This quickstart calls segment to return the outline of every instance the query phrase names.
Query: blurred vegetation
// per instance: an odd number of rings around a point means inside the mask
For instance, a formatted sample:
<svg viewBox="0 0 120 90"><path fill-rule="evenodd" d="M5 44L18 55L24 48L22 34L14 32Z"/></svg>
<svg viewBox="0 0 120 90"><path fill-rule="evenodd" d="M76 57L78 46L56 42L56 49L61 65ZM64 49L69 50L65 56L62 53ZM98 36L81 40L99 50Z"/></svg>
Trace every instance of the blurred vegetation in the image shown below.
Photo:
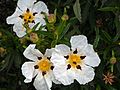
<svg viewBox="0 0 120 90"><path fill-rule="evenodd" d="M53 13L56 8L57 10L57 20L55 25L58 26L58 30L59 34L58 41L54 40L53 36L51 32L47 33L39 32L39 37L41 37L41 45L38 47L43 53L46 48L54 47L55 44L62 43L69 45L68 41L72 35L81 34L86 35L88 38L89 43L94 45L94 48L96 52L97 52L101 59L101 63L95 70L96 75L93 81L85 85L79 85L79 83L75 81L75 83L74 83L69 86L57 85L53 84L52 90L120 90L120 0L41 0L46 3L50 11L48 12ZM21 73L21 65L27 60L22 54L25 48L25 46L21 44L20 40L19 39L15 34L12 29L12 25L7 25L6 22L6 18L11 15L14 11L16 7L17 0L0 0L0 90L35 90L32 84L32 82L28 84L26 84L23 82L25 78L24 77ZM105 76L107 72L111 72L115 76L114 81L111 86L108 82L106 85L103 79L103 73ZM63 14L64 10L65 6L66 7L69 18L64 25L66 26L63 26L63 23L59 22ZM27 44L28 45L32 42L28 41ZM63 30L60 33L59 29ZM61 28L62 25L63 27Z"/></svg>

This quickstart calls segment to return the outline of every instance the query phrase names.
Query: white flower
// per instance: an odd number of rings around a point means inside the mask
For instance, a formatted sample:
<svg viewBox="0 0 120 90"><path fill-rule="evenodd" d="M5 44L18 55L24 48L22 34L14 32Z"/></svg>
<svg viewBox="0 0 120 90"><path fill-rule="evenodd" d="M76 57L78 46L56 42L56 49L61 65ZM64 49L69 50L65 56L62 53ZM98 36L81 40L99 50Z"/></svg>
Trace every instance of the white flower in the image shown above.
<svg viewBox="0 0 120 90"><path fill-rule="evenodd" d="M59 84L59 83L55 78L53 74L53 71L52 71L54 67L51 61L50 62L51 55L54 49L46 49L46 51L44 55L37 49L35 49L36 44L35 46L35 44L31 44L25 49L24 53L23 53L26 58L32 60L27 62L26 62L23 64L21 70L22 68L22 73L25 77L26 79L23 81L26 83L28 83L32 81L32 78L36 77L35 78L34 82L33 84L37 90L52 90L50 89L52 86L52 81L57 84Z"/></svg>
<svg viewBox="0 0 120 90"><path fill-rule="evenodd" d="M78 35L76 36L72 36L70 41L71 45L71 50L67 45L63 44L56 45L55 50L57 52L53 52L51 59L52 62L55 67L53 71L56 78L58 80L63 84L65 85L69 85L75 81L73 80L77 80L80 84L85 84L93 80L95 75L94 70L92 67L95 67L99 65L100 61L100 60L97 54L93 49L93 46L89 44L88 44L86 36L82 35Z"/></svg>
<svg viewBox="0 0 120 90"><path fill-rule="evenodd" d="M23 25L23 24L27 23L31 29L35 24L36 24L40 22L40 23L36 29L37 31L38 29L41 25L46 25L44 18L44 15L41 14L41 12L46 12L44 13L48 14L48 10L46 4L44 2L40 1L36 2L36 0L18 0L17 7L14 13L6 19L8 24L14 24L13 29L13 30L17 35L19 37L24 37L22 36L26 35L26 30Z"/></svg>

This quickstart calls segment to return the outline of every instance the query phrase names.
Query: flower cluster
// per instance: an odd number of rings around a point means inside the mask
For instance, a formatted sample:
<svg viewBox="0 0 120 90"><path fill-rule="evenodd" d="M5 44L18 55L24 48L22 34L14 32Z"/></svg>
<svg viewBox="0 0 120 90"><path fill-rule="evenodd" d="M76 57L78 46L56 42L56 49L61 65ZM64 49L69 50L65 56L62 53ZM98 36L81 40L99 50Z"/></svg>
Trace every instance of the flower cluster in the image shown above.
<svg viewBox="0 0 120 90"><path fill-rule="evenodd" d="M55 47L51 47L51 49L46 49L45 53L43 54L37 49L35 48L36 44L31 44L27 47L23 53L23 54L26 58L30 60L31 61L25 62L22 66L22 73L25 77L26 78L23 82L27 83L31 82L33 78L35 78L33 84L37 90L50 90L52 86L52 81L56 84L71 85L69 84L74 83L74 80L78 81L79 83L84 85L85 84L93 80L95 75L94 68L95 67L97 67L100 63L100 59L97 53L93 50L93 45L89 44L88 45L87 37L83 35L73 35L75 36L71 36L70 43L70 47L64 44L59 44L55 43ZM39 38L37 34L31 31L34 27L38 24L34 31L39 30L40 27L46 25L45 16L48 16L48 21L50 24L49 26L54 24L56 22L56 18L57 17L52 14L50 14L49 16L47 7L45 3L41 1L36 2L36 0L18 0L17 7L13 15L9 16L7 19L7 23L10 24L14 24L13 29L17 36L21 38L28 34L30 35L30 40L34 42L35 43L39 40ZM62 16L62 20L64 21L68 20L68 18L67 14ZM47 30L47 29L43 27L42 30Z"/></svg>
<svg viewBox="0 0 120 90"><path fill-rule="evenodd" d="M75 78L80 84L85 84L93 80L95 75L93 67L99 66L100 60L97 54L93 49L93 46L89 44L88 45L87 38L83 35L75 35L77 36L72 36L70 41L71 43L71 50L67 45L63 44L60 44L55 46L55 48L47 49L44 55L37 49L35 49L36 44L30 44L25 50L23 54L28 59L33 61L29 62L25 62L22 66L22 71L23 75L26 77L25 81L23 81L27 83L32 81L32 78L36 77L34 82L34 86L35 86L37 90L47 90L48 87L50 89L52 86L52 80L55 84L59 84L61 83L64 85L69 85L74 82ZM39 89L41 88L41 85L43 89Z"/></svg>

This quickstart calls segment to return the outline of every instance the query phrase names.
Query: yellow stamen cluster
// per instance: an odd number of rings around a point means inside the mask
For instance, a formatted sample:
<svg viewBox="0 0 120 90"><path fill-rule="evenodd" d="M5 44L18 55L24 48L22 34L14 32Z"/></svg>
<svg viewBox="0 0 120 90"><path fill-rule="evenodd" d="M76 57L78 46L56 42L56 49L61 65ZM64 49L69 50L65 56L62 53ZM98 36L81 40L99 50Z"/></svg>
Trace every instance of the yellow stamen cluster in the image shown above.
<svg viewBox="0 0 120 90"><path fill-rule="evenodd" d="M52 63L47 59L41 59L41 61L40 59L38 63L37 66L38 64L38 69L43 72L49 71L51 69Z"/></svg>
<svg viewBox="0 0 120 90"><path fill-rule="evenodd" d="M81 60L80 55L74 54L70 54L68 59L67 62L69 64L74 68L75 68L79 65L82 64L82 58Z"/></svg>
<svg viewBox="0 0 120 90"><path fill-rule="evenodd" d="M24 20L24 23L34 23L35 14L36 14L38 13L33 13L29 11L31 10L27 9L26 12L25 11L22 15L18 16Z"/></svg>

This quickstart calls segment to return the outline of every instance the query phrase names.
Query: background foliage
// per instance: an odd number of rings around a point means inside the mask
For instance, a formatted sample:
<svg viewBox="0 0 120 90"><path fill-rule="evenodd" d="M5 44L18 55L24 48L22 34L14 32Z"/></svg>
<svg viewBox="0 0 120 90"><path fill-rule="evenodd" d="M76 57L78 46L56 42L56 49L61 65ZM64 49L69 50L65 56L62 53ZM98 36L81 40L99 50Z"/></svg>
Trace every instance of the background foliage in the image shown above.
<svg viewBox="0 0 120 90"><path fill-rule="evenodd" d="M57 21L55 25L57 26L59 34L59 37L56 42L55 36L50 32L48 33L39 32L39 37L41 37L41 42L39 47L40 51L44 52L46 48L54 47L55 44L64 43L68 45L69 45L68 41L72 35L81 34L87 35L89 43L94 45L95 50L99 55L101 59L101 63L95 70L96 75L93 81L85 85L79 85L79 83L75 81L75 83L74 83L69 86L57 85L53 84L52 90L120 90L120 0L41 0L46 3L50 11L48 12L53 13L56 8L57 10ZM17 0L0 0L0 90L35 90L31 83L27 84L23 82L25 78L22 76L21 71L21 65L27 60L22 54L25 48L25 46L21 44L20 40L19 39L15 34L12 29L12 25L7 25L6 22L6 18L13 13L16 7ZM115 77L112 85L109 84L105 84L103 80L103 74L105 74L108 72L112 72ZM63 24L60 20L63 14L64 10L65 6L66 7L68 16L69 16L69 20ZM27 45L28 45L32 42L27 41ZM60 33L59 29L63 30ZM116 57L112 60L111 57Z"/></svg>

